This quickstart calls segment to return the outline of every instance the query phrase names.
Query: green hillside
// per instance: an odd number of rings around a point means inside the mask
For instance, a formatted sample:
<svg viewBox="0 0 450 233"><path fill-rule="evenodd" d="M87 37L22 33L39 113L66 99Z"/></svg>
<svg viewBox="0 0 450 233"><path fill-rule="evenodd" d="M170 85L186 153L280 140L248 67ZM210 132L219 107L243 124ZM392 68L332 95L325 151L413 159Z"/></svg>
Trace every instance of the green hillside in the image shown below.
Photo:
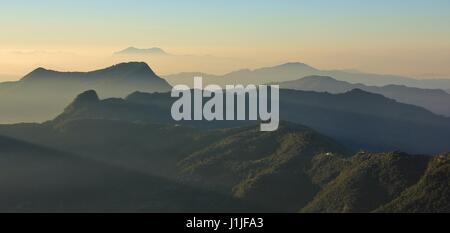
<svg viewBox="0 0 450 233"><path fill-rule="evenodd" d="M333 181L324 186L322 190L302 211L307 212L371 212L381 205L387 203L398 195L407 188L416 183L424 172L430 158L426 156L415 156L399 153L385 153L379 154L361 153L351 158L350 163Z"/></svg>
<svg viewBox="0 0 450 233"><path fill-rule="evenodd" d="M446 213L450 212L450 154L438 156L432 159L425 173L419 181L418 183L404 191L400 196L384 206L378 209L377 212L429 212L427 213L440 212Z"/></svg>

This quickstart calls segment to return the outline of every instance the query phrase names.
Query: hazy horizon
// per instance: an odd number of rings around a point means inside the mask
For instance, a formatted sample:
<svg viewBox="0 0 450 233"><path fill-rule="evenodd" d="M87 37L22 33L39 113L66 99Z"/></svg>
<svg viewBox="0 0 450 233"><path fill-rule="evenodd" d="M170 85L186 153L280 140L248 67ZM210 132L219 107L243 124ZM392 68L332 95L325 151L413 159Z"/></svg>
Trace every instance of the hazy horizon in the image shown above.
<svg viewBox="0 0 450 233"><path fill-rule="evenodd" d="M415 78L450 78L450 27L450 2L445 0L394 2L385 0L366 2L351 0L337 1L275 1L271 0L254 2L232 1L223 2L215 1L178 2L170 1L79 1L75 2L46 0L38 2L20 1L0 3L0 24L2 31L0 42L0 81L17 79L38 67L67 71L87 71L101 68L125 61L140 60L147 62L160 75L195 71L219 74L246 68L251 69L291 62L302 62L320 69L353 69L370 73L403 75ZM113 56L113 53L131 46L141 48L161 47L172 56L135 58ZM175 2L178 10L174 10ZM21 12L20 18L16 13Z"/></svg>

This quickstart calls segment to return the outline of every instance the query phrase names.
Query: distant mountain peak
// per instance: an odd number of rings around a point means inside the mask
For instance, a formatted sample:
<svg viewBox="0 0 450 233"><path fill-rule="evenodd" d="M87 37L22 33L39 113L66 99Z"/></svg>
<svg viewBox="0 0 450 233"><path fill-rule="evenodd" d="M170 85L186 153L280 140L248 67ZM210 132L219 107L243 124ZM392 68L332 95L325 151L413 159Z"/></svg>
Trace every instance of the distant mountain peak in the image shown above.
<svg viewBox="0 0 450 233"><path fill-rule="evenodd" d="M96 91L92 90L88 90L80 94L73 100L71 104L68 105L65 109L63 114L69 114L74 111L75 111L81 107L88 105L93 104L100 102L100 100L98 96Z"/></svg>
<svg viewBox="0 0 450 233"><path fill-rule="evenodd" d="M312 75L311 76L307 76L301 79L306 81L306 80L310 81L308 80L315 81L333 81L338 82L337 80L329 76Z"/></svg>
<svg viewBox="0 0 450 233"><path fill-rule="evenodd" d="M98 102L100 100L95 90L89 90L80 94L75 98L74 102L79 103L94 102Z"/></svg>
<svg viewBox="0 0 450 233"><path fill-rule="evenodd" d="M119 79L128 78L128 77L141 79L146 78L158 78L158 77L146 62L127 62L125 63L121 63L102 69L93 71L85 72L61 72L47 69L40 67L34 70L22 78L22 81L42 80L48 78L58 79L69 78L74 79L78 78L91 79L104 78L106 77Z"/></svg>
<svg viewBox="0 0 450 233"><path fill-rule="evenodd" d="M363 90L359 88L355 88L343 94L344 95L349 96L353 98L364 98L376 100L385 100L394 101L380 94L370 92Z"/></svg>
<svg viewBox="0 0 450 233"><path fill-rule="evenodd" d="M300 62L287 62L289 63L285 63L274 67L283 68L306 68L314 70L318 70L313 67L304 63Z"/></svg>
<svg viewBox="0 0 450 233"><path fill-rule="evenodd" d="M147 72L153 74L151 75L156 75L154 72L147 63L143 62L134 62L136 61L132 62L120 63L107 68L102 71L110 70L114 70L126 72L132 71L135 72Z"/></svg>
<svg viewBox="0 0 450 233"><path fill-rule="evenodd" d="M33 71L31 72L43 72L50 71L42 67L39 67L37 68Z"/></svg>
<svg viewBox="0 0 450 233"><path fill-rule="evenodd" d="M279 66L304 66L307 64L300 62L288 62L286 63L285 63Z"/></svg>
<svg viewBox="0 0 450 233"><path fill-rule="evenodd" d="M22 78L22 80L26 80L30 79L46 77L49 75L56 73L55 71L43 68L44 67L39 67L37 68L26 75Z"/></svg>
<svg viewBox="0 0 450 233"><path fill-rule="evenodd" d="M372 94L374 93L370 93L361 89L357 88L353 89L346 93L353 94Z"/></svg>
<svg viewBox="0 0 450 233"><path fill-rule="evenodd" d="M115 53L117 55L169 55L162 49L157 47L147 48L141 49L143 48L129 47L125 49Z"/></svg>

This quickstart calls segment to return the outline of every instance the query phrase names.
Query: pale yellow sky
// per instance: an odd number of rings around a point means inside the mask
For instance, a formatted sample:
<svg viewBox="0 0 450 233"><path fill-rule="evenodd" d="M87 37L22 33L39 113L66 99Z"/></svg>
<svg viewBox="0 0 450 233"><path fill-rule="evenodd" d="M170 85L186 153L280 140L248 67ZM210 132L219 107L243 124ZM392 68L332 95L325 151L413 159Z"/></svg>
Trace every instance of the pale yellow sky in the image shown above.
<svg viewBox="0 0 450 233"><path fill-rule="evenodd" d="M86 71L100 68L131 59L114 57L113 53L130 46L142 48L159 47L177 56L141 58L131 58L146 61L158 74L197 71L220 74L243 68L255 68L280 64L286 62L303 62L320 69L354 69L366 72L402 75L416 77L450 77L450 1L446 0L375 1L341 0L325 0L307 1L303 0L219 1L200 0L191 2L184 1L94 0L51 0L33 1L18 0L0 2L0 80L9 80L21 77L37 67L69 71Z"/></svg>

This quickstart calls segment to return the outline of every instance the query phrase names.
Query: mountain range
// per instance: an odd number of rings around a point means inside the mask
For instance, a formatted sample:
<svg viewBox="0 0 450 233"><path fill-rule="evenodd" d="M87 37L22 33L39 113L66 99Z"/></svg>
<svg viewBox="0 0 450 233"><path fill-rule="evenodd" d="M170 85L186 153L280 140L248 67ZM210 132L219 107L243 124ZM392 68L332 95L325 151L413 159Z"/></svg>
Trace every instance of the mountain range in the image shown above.
<svg viewBox="0 0 450 233"><path fill-rule="evenodd" d="M280 128L275 132L261 132L258 121L194 121L176 122L172 120L170 109L175 99L170 96L170 85L155 74L146 63L131 62L119 64L105 69L91 72L60 72L38 68L19 81L0 84L1 121L35 121L40 118L43 123L0 124L0 212L294 212L450 212L450 154L450 118L435 113L446 109L431 109L436 102L447 95L442 91L421 89L397 85L375 86L346 82L323 76L311 76L298 80L298 70L315 72L319 70L304 64L291 63L276 67L235 72L228 75L223 83L248 77L247 82L280 83ZM208 77L206 83L225 77ZM171 77L184 80L186 74Z"/></svg>
<svg viewBox="0 0 450 233"><path fill-rule="evenodd" d="M354 150L387 151L398 150L416 154L420 153L433 154L449 151L450 129L450 119L432 113L422 108L397 102L377 94L370 93L356 89L343 94L335 94L281 89L280 94L280 119L304 125L332 138ZM64 110L54 121L62 123L84 118L109 119L117 119L135 122L142 122L164 124L178 124L201 129L212 129L236 127L259 123L247 121L190 121L176 122L172 120L170 107L176 99L170 97L170 93L148 93L136 92L123 99L116 98L100 100L94 91L89 91L80 95L77 99L87 99L91 101L75 101Z"/></svg>
<svg viewBox="0 0 450 233"><path fill-rule="evenodd" d="M54 117L63 110L65 106L76 95L86 90L94 89L103 97L123 97L130 93L138 90L148 92L167 92L171 90L171 86L167 82L156 75L146 63L134 62L118 64L107 68L90 72L60 72L42 68L38 68L25 76L21 80L14 82L0 83L0 107L2 111L0 118L0 122L35 122L44 121Z"/></svg>
<svg viewBox="0 0 450 233"><path fill-rule="evenodd" d="M232 128L206 130L167 123L151 123L122 115L110 109L119 104L119 99L99 100L92 90L77 97L62 115L53 120L40 124L0 125L0 136L0 158L2 162L1 196L0 209L10 212L179 212L187 211L192 212L345 212L448 212L450 207L450 160L450 156L444 154L436 156L412 155L397 152L385 153L354 152L344 145L308 127L282 121L279 130L272 132L259 132L259 126L252 125ZM128 105L129 115L135 114L132 105L144 100L143 93L136 93ZM105 114L111 113L110 119L95 114L88 108L94 108ZM144 94L148 96L163 94Z"/></svg>
<svg viewBox="0 0 450 233"><path fill-rule="evenodd" d="M444 92L437 90L425 90L400 86L372 87L359 84L354 85L322 77L311 77L290 83L281 83L282 87L312 89L316 91L280 90L280 109L281 119L307 126L342 143L347 146L356 150L384 151L397 150L413 153L438 153L450 150L448 143L450 139L450 119L435 114L417 106L397 102L382 95L370 92L379 92L393 98L429 108L435 107L445 109L446 104L433 102L447 96ZM92 116L109 119L130 119L152 123L174 123L169 112L174 99L170 97L170 86L153 72L147 64L135 62L120 64L101 70L90 72L58 72L39 68L27 75L21 80L17 82L4 83L0 85L0 105L3 111L1 118L2 122L28 122L45 121L58 115L77 93L87 90L97 90L80 95L81 99L85 98L89 101L75 101L55 120L60 121L81 117ZM227 121L217 122L196 121L181 123L193 127L206 129L215 128L226 128L247 125L252 122L233 122ZM274 69L270 68L247 72L267 73L267 80L281 70L284 76L276 76L280 79L286 79L292 75L290 67L299 67L295 62ZM301 64L304 69L315 70L314 68ZM326 90L337 94L316 92ZM151 94L152 90L159 93Z"/></svg>
<svg viewBox="0 0 450 233"><path fill-rule="evenodd" d="M164 76L172 85L183 84L192 86L192 78L195 76L203 76L205 84L215 84L219 85L236 84L262 84L274 82L281 82L297 80L304 77L311 76L329 76L341 81L345 81L351 83L361 83L367 85L379 86L394 85L403 85L411 87L430 89L450 89L450 79L426 79L422 80L393 75L387 75L373 74L354 71L340 70L321 70L303 63L295 62L280 65L255 69L256 70L245 69L232 72L222 75L214 75L198 72L194 72L182 73Z"/></svg>
<svg viewBox="0 0 450 233"><path fill-rule="evenodd" d="M380 87L376 86L367 86L363 84L353 84L343 81L339 81L330 77L322 76L309 76L298 80L277 83L281 88L298 90L322 92L326 92L335 94L348 92L354 89L358 89L373 93L376 93L403 103L420 106L440 115L450 116L450 94L440 89L424 89L408 87L403 85L389 85Z"/></svg>
<svg viewBox="0 0 450 233"><path fill-rule="evenodd" d="M121 63L104 69L90 72L61 72L39 68L24 76L20 81L0 83L0 107L3 113L0 117L0 123L35 122L41 122L52 118L62 111L65 105L76 95L87 90L95 90L102 98L113 97L124 97L135 91L150 92L167 92L172 89L168 82L174 85L181 83L192 84L193 76L204 76L204 85L213 84L256 84L281 83L283 88L296 88L301 90L322 91L333 93L343 93L356 88L383 95L401 102L423 107L437 114L448 116L450 111L447 103L449 95L439 89L445 89L446 81L442 79L438 89L422 89L390 84L395 82L408 83L408 79L388 78L384 76L366 76L360 72L356 77L353 72L345 74L341 71L331 72L335 81L318 76L314 79L309 78L302 81L297 80L310 74L317 74L330 73L330 71L322 71L302 63L287 63L279 66L263 68L254 70L242 70L230 73L223 76L211 75L200 73L183 73L165 77L167 81L157 76L147 64L142 62L131 62L127 63ZM389 86L368 86L364 84L352 84L352 82L336 81L340 79L345 80L367 82L389 83ZM431 80L423 80L427 82Z"/></svg>

